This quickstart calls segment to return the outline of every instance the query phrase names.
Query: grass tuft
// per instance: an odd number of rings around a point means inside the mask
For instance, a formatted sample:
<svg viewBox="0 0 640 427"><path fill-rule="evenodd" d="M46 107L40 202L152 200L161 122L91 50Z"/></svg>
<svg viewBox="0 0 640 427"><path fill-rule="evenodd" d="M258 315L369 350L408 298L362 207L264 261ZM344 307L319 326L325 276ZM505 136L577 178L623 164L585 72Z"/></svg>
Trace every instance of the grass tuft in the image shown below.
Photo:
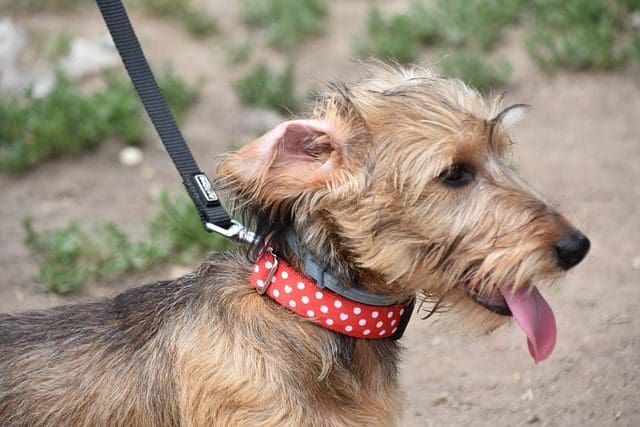
<svg viewBox="0 0 640 427"><path fill-rule="evenodd" d="M287 51L296 47L305 40L313 36L324 34L326 23L326 18L328 14L328 2L324 0L243 0L243 5L245 21L252 26L265 29L270 43L279 50Z"/></svg>
<svg viewBox="0 0 640 427"><path fill-rule="evenodd" d="M78 291L89 281L112 279L127 272L139 271L166 257L167 253L162 247L143 243L132 243L124 232L113 224L98 224L89 231L84 230L75 223L60 229L39 233L34 230L30 219L26 219L23 224L27 234L26 245L43 259L36 280L46 285L48 290L55 293L65 294Z"/></svg>
<svg viewBox="0 0 640 427"><path fill-rule="evenodd" d="M445 57L440 64L440 68L444 74L459 78L468 84L478 89L485 90L491 87L504 85L507 81L513 67L505 60L498 60L495 62L490 62L484 53L479 53L474 50L462 49L456 51Z"/></svg>
<svg viewBox="0 0 640 427"><path fill-rule="evenodd" d="M81 6L90 4L90 2L86 0L4 0L3 6L7 12L22 13L30 13L39 12L44 10L64 12L68 12L77 10Z"/></svg>
<svg viewBox="0 0 640 427"><path fill-rule="evenodd" d="M147 13L154 16L162 18L169 18L181 23L186 31L193 36L199 38L207 37L218 33L218 24L214 17L205 14L195 8L193 0L137 0L140 7Z"/></svg>
<svg viewBox="0 0 640 427"><path fill-rule="evenodd" d="M627 53L620 40L621 24L613 3L607 0L569 0L562 2L550 0L533 0L532 4L533 14L533 24L525 40L525 44L529 52L542 68L549 71L559 68L575 70L592 69L612 69L625 62Z"/></svg>
<svg viewBox="0 0 640 427"><path fill-rule="evenodd" d="M97 224L90 228L85 228L75 223L63 228L42 232L34 230L31 219L26 218L23 224L27 236L25 242L30 249L41 261L36 280L46 286L47 291L64 294L80 291L87 283L103 280L111 280L127 273L146 270L152 266L170 260L177 263L189 264L208 253L232 248L233 244L221 237L207 233L202 227L196 209L185 192L173 199L163 193L160 202L160 212L150 225L150 239L142 242L132 242L124 230L115 225L108 223Z"/></svg>
<svg viewBox="0 0 640 427"><path fill-rule="evenodd" d="M130 83L125 79L109 75L103 88L89 95L84 94L69 80L60 75L57 86L44 98L36 98L28 94L24 99L6 94L0 96L0 172L17 173L26 171L49 159L76 154L94 148L109 138L118 138L130 145L138 145L142 143L145 129L145 123L142 116L142 106ZM187 85L169 71L159 77L159 84L177 117L182 117L187 108L197 100L197 89Z"/></svg>
<svg viewBox="0 0 640 427"><path fill-rule="evenodd" d="M409 15L398 15L386 18L381 14L378 8L375 7L371 9L368 17L367 28L368 36L364 40L357 43L356 50L360 56L368 56L372 55L387 60L394 60L403 63L408 63L414 61L417 57L419 50L419 34Z"/></svg>
<svg viewBox="0 0 640 427"><path fill-rule="evenodd" d="M295 111L297 104L294 93L294 72L293 65L289 64L285 70L281 73L274 72L270 68L263 64L259 64L250 70L247 75L234 83L234 89L241 102L246 105L278 110L282 112Z"/></svg>
<svg viewBox="0 0 640 427"><path fill-rule="evenodd" d="M415 0L407 12L386 18L374 7L369 15L367 26L367 34L363 41L357 43L356 48L360 55L372 55L382 58L394 59L402 63L415 62L422 44L436 44L450 47L472 49L478 52L492 48L502 35L503 30L516 21L522 13L525 2L521 0L507 0L503 1L491 0L438 0L431 2Z"/></svg>

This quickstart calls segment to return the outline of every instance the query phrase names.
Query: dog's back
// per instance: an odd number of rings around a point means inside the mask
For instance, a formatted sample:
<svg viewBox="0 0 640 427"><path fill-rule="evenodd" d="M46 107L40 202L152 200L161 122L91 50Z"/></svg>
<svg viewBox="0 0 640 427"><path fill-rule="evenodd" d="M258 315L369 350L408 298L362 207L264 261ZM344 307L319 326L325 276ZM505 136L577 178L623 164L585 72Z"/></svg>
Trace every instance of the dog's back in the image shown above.
<svg viewBox="0 0 640 427"><path fill-rule="evenodd" d="M177 424L176 389L171 367L172 353L164 334L175 324L177 313L192 297L193 290L182 287L181 281L156 283L129 290L113 299L86 304L71 305L16 315L0 315L0 419L3 425L158 425Z"/></svg>

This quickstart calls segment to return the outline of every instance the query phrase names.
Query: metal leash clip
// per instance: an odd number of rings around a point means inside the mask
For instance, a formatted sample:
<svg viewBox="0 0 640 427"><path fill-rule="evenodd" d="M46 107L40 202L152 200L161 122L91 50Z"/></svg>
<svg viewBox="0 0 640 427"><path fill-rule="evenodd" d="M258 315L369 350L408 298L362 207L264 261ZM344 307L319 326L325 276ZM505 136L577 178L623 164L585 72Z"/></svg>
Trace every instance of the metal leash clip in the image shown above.
<svg viewBox="0 0 640 427"><path fill-rule="evenodd" d="M205 228L209 231L214 232L232 240L242 243L246 243L251 244L256 240L255 233L249 230L244 226L235 220L231 220L232 225L228 228L221 227L209 222L205 222Z"/></svg>

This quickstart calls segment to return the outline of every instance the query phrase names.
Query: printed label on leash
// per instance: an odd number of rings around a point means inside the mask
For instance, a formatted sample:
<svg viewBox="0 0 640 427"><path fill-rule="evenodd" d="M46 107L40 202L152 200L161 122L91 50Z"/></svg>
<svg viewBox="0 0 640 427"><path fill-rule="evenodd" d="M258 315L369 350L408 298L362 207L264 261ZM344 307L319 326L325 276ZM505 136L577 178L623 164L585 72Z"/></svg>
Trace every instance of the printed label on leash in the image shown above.
<svg viewBox="0 0 640 427"><path fill-rule="evenodd" d="M202 174L194 175L194 178L201 192L204 196L207 201L210 202L217 201L218 199L217 194L212 190L211 184L206 175Z"/></svg>

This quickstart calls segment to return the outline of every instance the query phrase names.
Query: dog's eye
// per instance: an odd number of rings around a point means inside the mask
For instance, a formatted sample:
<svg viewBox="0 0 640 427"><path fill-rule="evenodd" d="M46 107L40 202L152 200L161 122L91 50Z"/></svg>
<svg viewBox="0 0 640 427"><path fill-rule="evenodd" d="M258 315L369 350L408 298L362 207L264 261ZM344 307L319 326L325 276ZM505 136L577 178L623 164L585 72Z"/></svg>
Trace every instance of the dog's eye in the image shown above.
<svg viewBox="0 0 640 427"><path fill-rule="evenodd" d="M472 170L467 165L461 164L454 164L443 171L439 176L441 182L448 186L453 187L460 187L468 184L473 181L474 175Z"/></svg>

